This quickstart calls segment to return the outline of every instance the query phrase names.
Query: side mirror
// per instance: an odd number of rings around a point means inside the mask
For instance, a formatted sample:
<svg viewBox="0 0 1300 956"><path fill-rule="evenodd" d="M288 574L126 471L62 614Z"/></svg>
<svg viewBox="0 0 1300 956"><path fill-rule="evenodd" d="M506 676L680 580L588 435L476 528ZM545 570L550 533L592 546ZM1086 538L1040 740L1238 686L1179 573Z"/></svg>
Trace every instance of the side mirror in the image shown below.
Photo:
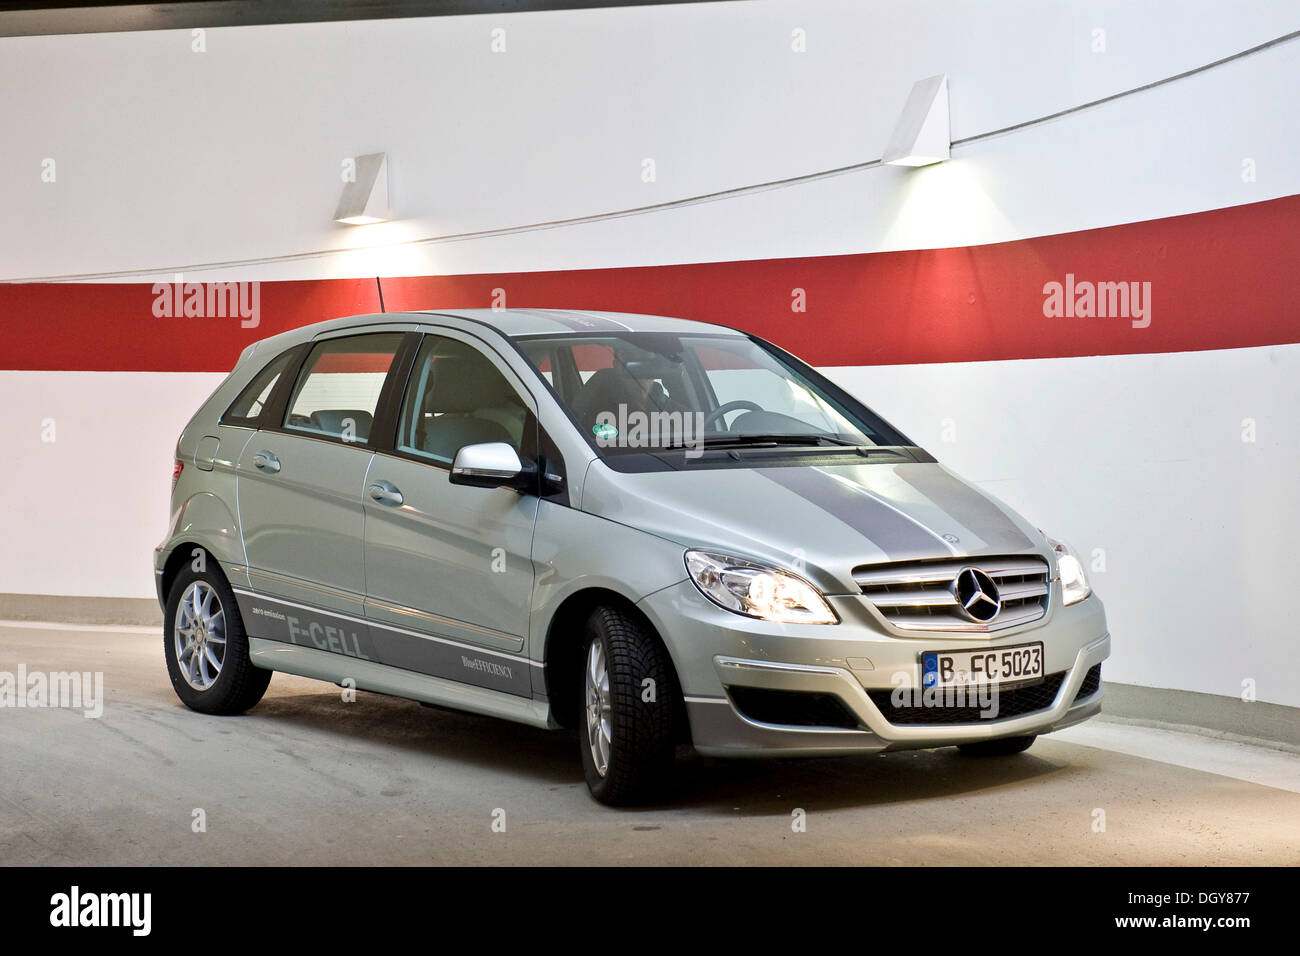
<svg viewBox="0 0 1300 956"><path fill-rule="evenodd" d="M457 452L454 458L449 480L453 484L485 488L493 488L506 486L522 490L526 470L514 448L503 442L491 442L463 446Z"/></svg>

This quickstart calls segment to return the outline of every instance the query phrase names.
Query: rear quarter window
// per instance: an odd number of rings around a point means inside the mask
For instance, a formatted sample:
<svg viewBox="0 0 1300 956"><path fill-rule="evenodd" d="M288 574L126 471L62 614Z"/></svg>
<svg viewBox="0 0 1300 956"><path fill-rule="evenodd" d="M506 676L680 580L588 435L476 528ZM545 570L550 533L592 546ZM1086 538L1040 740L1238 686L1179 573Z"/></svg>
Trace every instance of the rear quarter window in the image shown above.
<svg viewBox="0 0 1300 956"><path fill-rule="evenodd" d="M288 366L293 354L292 348L278 356L265 366L242 391L220 419L222 425L239 425L249 427L258 427L261 415L282 374Z"/></svg>

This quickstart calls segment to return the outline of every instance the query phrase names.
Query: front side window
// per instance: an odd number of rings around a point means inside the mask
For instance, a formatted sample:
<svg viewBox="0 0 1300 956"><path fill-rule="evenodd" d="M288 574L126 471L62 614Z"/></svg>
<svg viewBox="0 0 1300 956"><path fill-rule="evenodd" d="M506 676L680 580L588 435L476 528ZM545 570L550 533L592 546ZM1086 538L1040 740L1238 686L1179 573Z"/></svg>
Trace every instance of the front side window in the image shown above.
<svg viewBox="0 0 1300 956"><path fill-rule="evenodd" d="M340 440L347 443L368 441L384 382L403 338L403 333L372 333L325 340L314 345L300 373L289 403L284 425L288 429Z"/></svg>
<svg viewBox="0 0 1300 956"><path fill-rule="evenodd" d="M698 446L876 446L908 444L904 438L882 420L838 390L810 368L743 335L679 335L633 332L591 336L554 336L519 338L518 346L540 372L543 355L549 367L567 367L572 374L544 376L580 429L607 455Z"/></svg>
<svg viewBox="0 0 1300 956"><path fill-rule="evenodd" d="M425 336L411 372L400 417L397 450L450 465L459 449L467 445L503 441L522 454L536 439L526 434L530 410L505 377L485 354L465 342L436 335Z"/></svg>

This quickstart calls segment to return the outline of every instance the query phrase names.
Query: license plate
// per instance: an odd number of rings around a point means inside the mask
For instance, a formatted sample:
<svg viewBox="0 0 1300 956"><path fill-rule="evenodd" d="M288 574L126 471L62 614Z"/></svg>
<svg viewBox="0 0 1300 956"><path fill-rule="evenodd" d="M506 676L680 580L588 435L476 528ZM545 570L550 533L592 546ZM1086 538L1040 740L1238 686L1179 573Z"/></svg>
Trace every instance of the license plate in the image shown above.
<svg viewBox="0 0 1300 956"><path fill-rule="evenodd" d="M922 688L931 688L1016 685L1037 683L1044 678L1043 646L1040 642L1006 647L951 651L923 652L921 656L922 666Z"/></svg>

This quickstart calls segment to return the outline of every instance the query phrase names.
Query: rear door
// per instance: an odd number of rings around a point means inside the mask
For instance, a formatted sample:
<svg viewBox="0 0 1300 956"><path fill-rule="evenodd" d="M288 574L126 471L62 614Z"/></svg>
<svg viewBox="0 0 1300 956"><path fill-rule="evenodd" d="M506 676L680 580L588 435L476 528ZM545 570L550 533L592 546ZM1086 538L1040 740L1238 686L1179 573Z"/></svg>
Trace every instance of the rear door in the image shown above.
<svg viewBox="0 0 1300 956"><path fill-rule="evenodd" d="M271 427L263 427L246 444L238 461L237 494L250 582L257 592L293 603L363 617L365 584L363 495L373 451L373 434L386 383L406 334L397 326L322 335L306 354L288 396Z"/></svg>
<svg viewBox="0 0 1300 956"><path fill-rule="evenodd" d="M537 457L536 403L522 381L494 351L473 335L449 329L425 335L408 377L392 449L378 450L370 469L365 500L365 573L372 634L382 661L409 669L524 696L531 694L529 664L522 656L528 625L533 584L532 540L539 498L507 488L485 489L450 484L450 466L460 446L497 440L512 445L526 462Z"/></svg>

